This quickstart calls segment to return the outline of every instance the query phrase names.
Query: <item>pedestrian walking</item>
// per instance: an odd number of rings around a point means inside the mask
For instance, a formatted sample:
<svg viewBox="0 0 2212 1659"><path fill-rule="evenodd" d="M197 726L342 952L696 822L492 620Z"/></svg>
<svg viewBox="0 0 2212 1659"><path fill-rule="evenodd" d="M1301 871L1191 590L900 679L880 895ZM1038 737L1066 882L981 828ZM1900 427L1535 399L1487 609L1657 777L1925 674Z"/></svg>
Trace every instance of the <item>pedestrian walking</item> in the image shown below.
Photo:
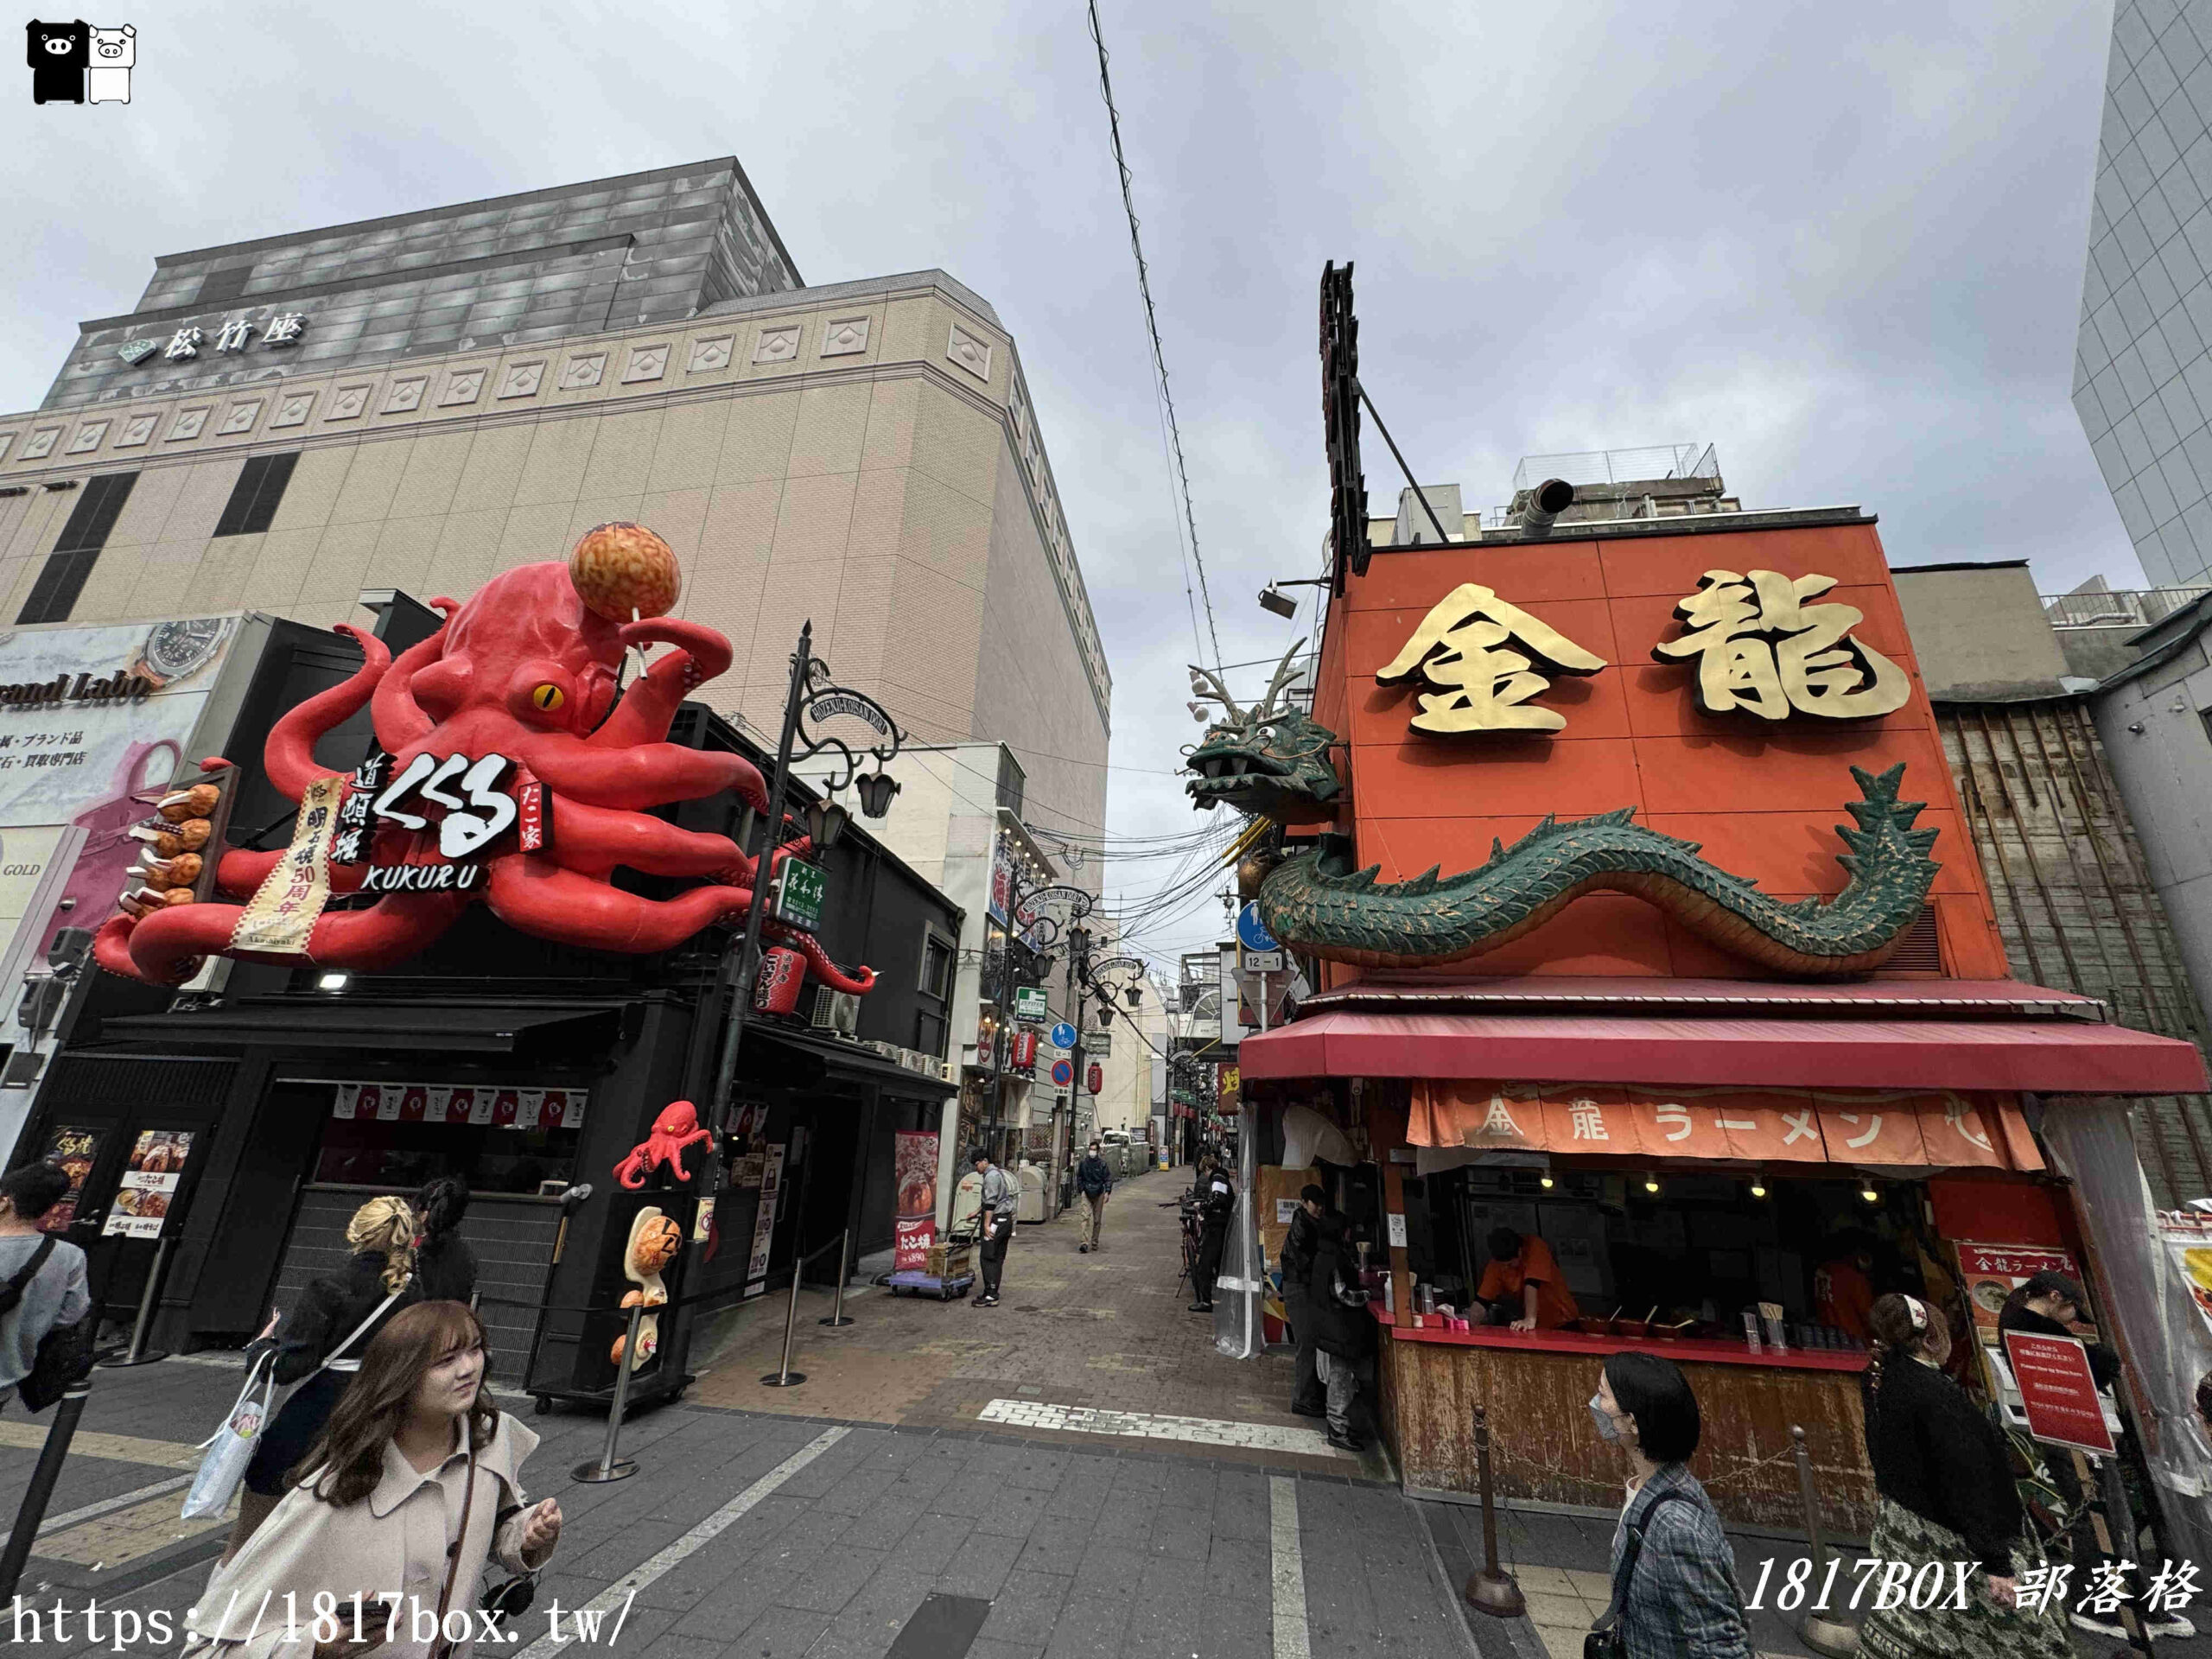
<svg viewBox="0 0 2212 1659"><path fill-rule="evenodd" d="M416 1287L422 1300L454 1300L473 1305L478 1274L478 1262L473 1249L459 1235L458 1228L467 1211L471 1195L467 1181L455 1175L433 1179L418 1192L414 1205L419 1230L415 1246Z"/></svg>
<svg viewBox="0 0 2212 1659"><path fill-rule="evenodd" d="M1373 1346L1373 1324L1360 1283L1357 1263L1339 1217L1324 1217L1315 1222L1306 1286L1306 1311L1313 1331L1317 1380L1325 1391L1327 1444L1354 1453L1364 1450L1365 1443L1351 1422L1360 1374Z"/></svg>
<svg viewBox="0 0 2212 1659"><path fill-rule="evenodd" d="M969 1154L970 1164L981 1179L980 1205L977 1219L982 1288L972 1305L977 1307L996 1307L999 1304L999 1293L1005 1255L1014 1234L1019 1185L992 1160L987 1149L978 1145Z"/></svg>
<svg viewBox="0 0 2212 1659"><path fill-rule="evenodd" d="M529 1507L518 1475L538 1436L494 1405L486 1381L485 1331L473 1311L456 1301L417 1302L394 1316L368 1344L357 1375L301 1466L291 1473L270 1523L218 1567L186 1619L185 1659L335 1659L374 1649L379 1659L468 1659L481 1622L478 1586L488 1558L518 1578L543 1567L557 1545L563 1517L552 1498ZM340 1608L336 1641L297 1640L315 1609ZM353 1643L351 1611L358 1593L365 1605L365 1644ZM257 1607L298 1609L297 1624L255 1617ZM383 1592L403 1598L389 1613L375 1599ZM465 1632L449 1642L438 1630Z"/></svg>
<svg viewBox="0 0 2212 1659"><path fill-rule="evenodd" d="M1201 1224L1199 1248L1192 1272L1195 1299L1188 1312L1208 1313L1213 1311L1213 1292L1236 1205L1235 1192L1224 1168L1217 1162L1207 1166L1197 1205Z"/></svg>
<svg viewBox="0 0 2212 1659"><path fill-rule="evenodd" d="M1750 1659L1749 1634L1732 1548L1710 1498L1686 1466L1701 1437L1701 1418L1694 1393L1678 1366L1655 1355L1628 1351L1605 1360L1589 1408L1600 1437L1621 1447L1628 1465L1626 1499L1611 1544L1611 1601L1598 1628L1617 1629L1626 1659Z"/></svg>
<svg viewBox="0 0 2212 1659"><path fill-rule="evenodd" d="M1087 1154L1078 1164L1076 1176L1077 1186L1086 1203L1077 1253L1103 1249L1102 1234L1104 1209L1115 1185L1112 1169L1103 1159L1102 1142L1095 1137L1089 1144Z"/></svg>
<svg viewBox="0 0 2212 1659"><path fill-rule="evenodd" d="M1953 1345L1947 1321L1916 1297L1890 1293L1873 1305L1872 1360L1861 1380L1866 1445L1877 1482L1878 1510L1868 1554L1885 1561L1936 1566L1949 1583L1954 1562L1970 1561L1978 1568L1963 1608L1942 1597L1932 1608L1875 1606L1860 1624L1860 1650L1871 1659L2065 1659L2072 1651L2062 1616L2053 1605L2030 1611L2018 1604L2018 1583L2022 1573L2043 1562L2028 1540L2005 1435L1942 1370Z"/></svg>
<svg viewBox="0 0 2212 1659"><path fill-rule="evenodd" d="M40 1344L53 1331L76 1326L91 1313L86 1255L79 1247L44 1233L38 1224L72 1190L69 1177L56 1166L38 1162L17 1167L0 1179L0 1409L14 1399L17 1384L34 1371Z"/></svg>
<svg viewBox="0 0 2212 1659"><path fill-rule="evenodd" d="M1285 1310L1296 1347L1295 1376L1290 1408L1294 1414L1316 1418L1326 1415L1324 1387L1318 1376L1317 1320L1313 1313L1310 1293L1312 1267L1319 1236L1319 1226L1326 1214L1326 1192L1319 1185L1308 1184L1302 1188L1300 1202L1288 1228L1280 1255L1281 1278Z"/></svg>
<svg viewBox="0 0 2212 1659"><path fill-rule="evenodd" d="M224 1558L234 1557L276 1506L284 1493L284 1475L310 1451L360 1366L365 1351L384 1323L407 1303L422 1300L412 1281L417 1219L405 1201L388 1196L372 1199L356 1211L346 1229L349 1259L339 1273L313 1281L276 1331L273 1379L277 1387L299 1384L264 1430L245 1473L238 1514Z"/></svg>

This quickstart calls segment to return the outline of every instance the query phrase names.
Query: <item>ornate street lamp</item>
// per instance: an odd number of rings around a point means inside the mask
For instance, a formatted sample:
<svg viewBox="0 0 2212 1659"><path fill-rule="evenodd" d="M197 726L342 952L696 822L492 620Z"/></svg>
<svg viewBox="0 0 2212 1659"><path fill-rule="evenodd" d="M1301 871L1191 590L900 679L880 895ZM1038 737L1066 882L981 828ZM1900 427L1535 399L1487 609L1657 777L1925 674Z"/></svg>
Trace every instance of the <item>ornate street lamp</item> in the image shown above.
<svg viewBox="0 0 2212 1659"><path fill-rule="evenodd" d="M864 812L880 817L898 788L886 770L900 749L904 736L883 704L867 694L833 683L828 664L813 655L811 620L804 622L791 661L791 674L782 726L768 791L768 803L753 835L754 896L733 960L725 957L725 977L735 985L709 1106L718 1154L728 1135L734 1076L760 962L760 944L774 866L773 851L784 840L786 795L792 761L831 754L836 763L806 812L809 835L817 849L825 849L837 841L850 818L849 810L830 798L857 782ZM852 740L824 728L825 721L855 720L874 736ZM703 1195L711 1197L721 1166L717 1156L701 1183ZM860 767L872 759L875 769L863 779Z"/></svg>

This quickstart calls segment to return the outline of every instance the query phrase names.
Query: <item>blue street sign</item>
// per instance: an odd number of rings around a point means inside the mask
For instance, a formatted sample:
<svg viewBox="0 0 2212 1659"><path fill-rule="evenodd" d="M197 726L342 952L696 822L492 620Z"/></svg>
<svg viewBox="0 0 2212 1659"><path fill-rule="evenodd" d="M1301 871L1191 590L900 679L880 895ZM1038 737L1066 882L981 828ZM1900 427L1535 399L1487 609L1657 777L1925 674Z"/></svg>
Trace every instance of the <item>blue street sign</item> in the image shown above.
<svg viewBox="0 0 2212 1659"><path fill-rule="evenodd" d="M1279 951L1281 947L1262 922L1257 900L1245 903L1237 918L1236 930L1238 940L1247 951L1263 952Z"/></svg>
<svg viewBox="0 0 2212 1659"><path fill-rule="evenodd" d="M1075 1046L1077 1039L1077 1031L1071 1023L1062 1021L1053 1027L1050 1034L1052 1046L1062 1050L1071 1050Z"/></svg>
<svg viewBox="0 0 2212 1659"><path fill-rule="evenodd" d="M1057 1085L1065 1086L1071 1083L1073 1077L1073 1066L1071 1061L1063 1059L1054 1063L1051 1074L1052 1082Z"/></svg>

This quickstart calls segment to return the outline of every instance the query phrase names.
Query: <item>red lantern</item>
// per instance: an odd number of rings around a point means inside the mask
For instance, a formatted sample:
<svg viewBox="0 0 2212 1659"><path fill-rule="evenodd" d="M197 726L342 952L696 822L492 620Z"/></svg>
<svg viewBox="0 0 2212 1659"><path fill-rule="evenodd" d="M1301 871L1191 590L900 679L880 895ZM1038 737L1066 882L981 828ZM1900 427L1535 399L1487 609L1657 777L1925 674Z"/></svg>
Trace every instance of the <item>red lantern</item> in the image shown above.
<svg viewBox="0 0 2212 1659"><path fill-rule="evenodd" d="M1088 1092L1095 1096L1100 1093L1103 1088L1103 1068L1095 1063L1089 1065L1086 1074L1086 1088Z"/></svg>
<svg viewBox="0 0 2212 1659"><path fill-rule="evenodd" d="M1037 1033L1027 1030L1016 1033L1011 1040L1010 1065L1014 1069L1025 1070L1033 1067L1038 1054L1039 1039Z"/></svg>
<svg viewBox="0 0 2212 1659"><path fill-rule="evenodd" d="M764 951L753 996L754 1011L764 1014L794 1014L806 974L806 959L799 951L772 946Z"/></svg>

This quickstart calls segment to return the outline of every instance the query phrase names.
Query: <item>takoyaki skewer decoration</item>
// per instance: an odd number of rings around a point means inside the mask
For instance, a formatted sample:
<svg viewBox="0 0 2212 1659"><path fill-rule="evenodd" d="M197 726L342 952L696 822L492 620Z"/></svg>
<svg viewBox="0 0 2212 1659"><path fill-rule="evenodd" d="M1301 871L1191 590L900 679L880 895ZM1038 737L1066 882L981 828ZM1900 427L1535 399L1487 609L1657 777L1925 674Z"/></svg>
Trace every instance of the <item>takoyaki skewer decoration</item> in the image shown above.
<svg viewBox="0 0 2212 1659"><path fill-rule="evenodd" d="M137 860L126 874L126 886L118 899L119 908L136 918L160 909L192 903L200 898L221 847L214 842L226 794L216 782L202 780L170 791L156 803L154 816L129 832L143 844Z"/></svg>

